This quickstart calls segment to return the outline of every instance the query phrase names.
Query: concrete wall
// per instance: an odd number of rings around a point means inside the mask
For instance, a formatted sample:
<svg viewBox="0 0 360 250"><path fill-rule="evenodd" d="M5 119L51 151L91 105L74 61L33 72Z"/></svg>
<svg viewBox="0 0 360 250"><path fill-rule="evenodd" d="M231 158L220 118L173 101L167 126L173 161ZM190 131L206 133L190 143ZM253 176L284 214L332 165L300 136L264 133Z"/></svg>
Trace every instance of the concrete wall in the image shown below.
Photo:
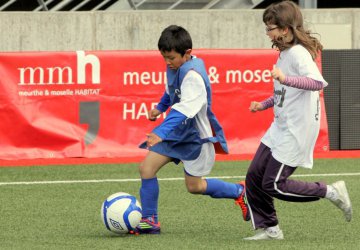
<svg viewBox="0 0 360 250"><path fill-rule="evenodd" d="M95 12L0 12L0 26L1 34L0 51L62 51L85 50L122 50L157 49L157 42L162 29L171 24L181 25L189 30L193 38L194 48L269 48L271 45L264 31L264 25L262 21L263 10L186 10L182 11L117 11ZM360 49L360 9L307 9L303 11L306 24L311 30L320 33L322 43L326 49Z"/></svg>

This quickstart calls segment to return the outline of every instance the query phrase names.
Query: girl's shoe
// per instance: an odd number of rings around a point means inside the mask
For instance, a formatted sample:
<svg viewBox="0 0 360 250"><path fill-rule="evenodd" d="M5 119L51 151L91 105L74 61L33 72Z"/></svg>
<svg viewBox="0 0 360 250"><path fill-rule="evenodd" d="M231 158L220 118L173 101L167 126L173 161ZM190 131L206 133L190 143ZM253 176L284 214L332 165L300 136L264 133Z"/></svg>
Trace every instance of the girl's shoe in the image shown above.
<svg viewBox="0 0 360 250"><path fill-rule="evenodd" d="M259 229L257 233L254 236L250 237L244 238L244 240L283 240L284 238L282 230L280 230L280 229L276 231L272 230L269 228L265 229Z"/></svg>

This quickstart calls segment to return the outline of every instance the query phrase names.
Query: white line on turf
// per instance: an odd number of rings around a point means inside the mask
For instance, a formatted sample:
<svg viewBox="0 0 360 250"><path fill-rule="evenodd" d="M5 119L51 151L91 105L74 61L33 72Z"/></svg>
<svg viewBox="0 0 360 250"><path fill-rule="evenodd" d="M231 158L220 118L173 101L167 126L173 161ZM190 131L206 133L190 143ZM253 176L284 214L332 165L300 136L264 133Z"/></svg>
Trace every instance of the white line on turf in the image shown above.
<svg viewBox="0 0 360 250"><path fill-rule="evenodd" d="M0 182L0 186L13 185L28 185L49 184L66 184L89 183L94 183L117 182L138 182L141 180L139 179L100 179L98 180L65 180L43 181L33 181L11 182ZM359 176L360 174L360 173L329 173L327 174L303 174L293 175L290 177L316 177L337 176ZM246 177L244 176L218 176L216 177L208 177L206 178L228 179L243 179ZM183 176L177 178L158 178L159 181L173 181L184 180Z"/></svg>

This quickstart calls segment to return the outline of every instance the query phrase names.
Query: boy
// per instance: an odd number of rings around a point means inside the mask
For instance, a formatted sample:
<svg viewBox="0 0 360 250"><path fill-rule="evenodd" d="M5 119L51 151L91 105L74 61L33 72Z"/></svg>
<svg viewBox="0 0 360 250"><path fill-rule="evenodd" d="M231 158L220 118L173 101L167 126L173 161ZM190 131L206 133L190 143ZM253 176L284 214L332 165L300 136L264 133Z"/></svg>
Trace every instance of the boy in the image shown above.
<svg viewBox="0 0 360 250"><path fill-rule="evenodd" d="M215 162L215 151L214 142L217 146L216 152L228 153L227 145L222 128L211 110L211 89L210 84L203 61L191 55L192 49L192 41L188 32L180 26L171 25L162 32L158 44L159 50L167 65L167 82L166 89L158 105L149 112L149 120L153 121L170 107L171 109L165 120L149 134L147 134L147 141L139 146L150 150L139 167L142 182L140 190L140 196L143 212L141 222L132 233L139 234L160 234L160 226L157 209L159 193L159 187L156 175L160 168L172 161L178 164L181 160L184 164L185 182L188 191L193 194L201 194L208 195L214 198L233 198L243 211L244 218L248 218L247 209L243 199L245 193L244 184L229 183L215 179L203 179L202 177L209 174Z"/></svg>

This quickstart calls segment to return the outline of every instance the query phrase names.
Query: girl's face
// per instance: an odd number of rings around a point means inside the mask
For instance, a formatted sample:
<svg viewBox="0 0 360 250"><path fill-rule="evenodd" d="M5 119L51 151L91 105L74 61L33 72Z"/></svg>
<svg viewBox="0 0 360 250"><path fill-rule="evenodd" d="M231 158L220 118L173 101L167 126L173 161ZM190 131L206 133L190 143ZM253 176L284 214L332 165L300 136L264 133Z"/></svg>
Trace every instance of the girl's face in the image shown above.
<svg viewBox="0 0 360 250"><path fill-rule="evenodd" d="M267 24L265 28L266 34L272 41L277 39L280 35L281 37L281 31L279 27L273 24Z"/></svg>
<svg viewBox="0 0 360 250"><path fill-rule="evenodd" d="M275 41L280 37L287 37L287 36L289 33L289 29L287 27L283 29L278 27L277 25L271 24L266 24L265 30L267 35L271 40L271 41Z"/></svg>

